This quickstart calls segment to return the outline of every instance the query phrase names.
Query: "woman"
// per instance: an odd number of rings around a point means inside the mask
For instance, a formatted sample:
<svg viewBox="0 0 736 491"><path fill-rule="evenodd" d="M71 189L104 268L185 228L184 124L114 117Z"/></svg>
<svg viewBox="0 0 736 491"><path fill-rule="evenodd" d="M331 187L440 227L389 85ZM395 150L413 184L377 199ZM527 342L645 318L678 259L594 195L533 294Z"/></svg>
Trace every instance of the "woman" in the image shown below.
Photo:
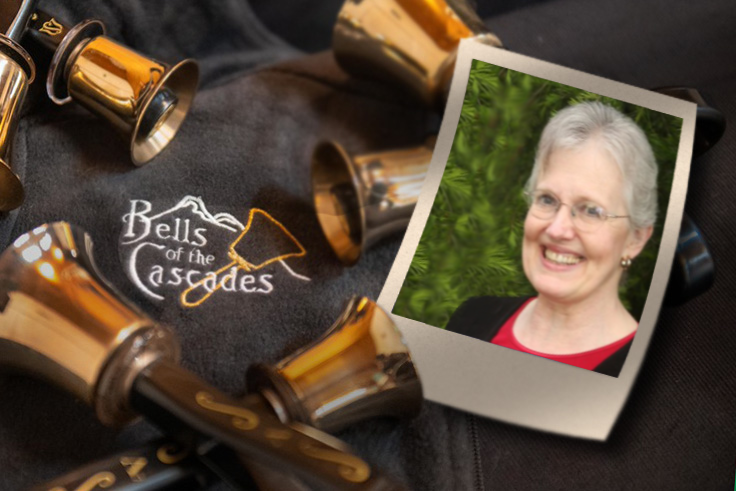
<svg viewBox="0 0 736 491"><path fill-rule="evenodd" d="M461 305L448 323L447 330L488 340L492 343L617 377L639 324L624 307L618 295L618 288L623 274L651 237L656 214L657 193L656 188L657 168L652 150L644 133L632 120L611 107L596 101L568 107L556 114L543 130L531 175L525 187L530 209L525 219L522 258L524 273L539 295L525 299L482 297L471 298Z"/></svg>

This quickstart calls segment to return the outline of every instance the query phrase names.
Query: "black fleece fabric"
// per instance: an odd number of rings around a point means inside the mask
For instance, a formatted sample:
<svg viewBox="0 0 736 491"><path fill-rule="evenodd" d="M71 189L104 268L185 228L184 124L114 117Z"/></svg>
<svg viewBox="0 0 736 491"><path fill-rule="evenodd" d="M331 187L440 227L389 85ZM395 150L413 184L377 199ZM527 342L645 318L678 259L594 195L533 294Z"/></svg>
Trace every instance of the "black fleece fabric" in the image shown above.
<svg viewBox="0 0 736 491"><path fill-rule="evenodd" d="M432 114L383 84L352 79L338 68L330 51L308 56L268 31L245 0L147 2L140 0L70 2L40 0L40 7L73 24L90 17L104 20L110 37L157 59L172 63L188 56L200 60L202 84L189 117L171 146L146 167L134 168L129 162L128 145L111 127L76 105L57 107L43 97L44 55L34 51L40 72L29 93L11 161L26 186L26 204L0 218L0 245L7 246L15 237L46 221L65 220L85 228L94 239L97 265L118 289L155 319L173 327L182 342L184 366L235 397L243 393L245 369L254 362L274 362L317 337L334 321L349 293L378 296L399 245L400 237L382 241L353 268L342 268L323 238L311 205L309 175L310 153L319 140L334 139L354 153L419 145L436 122ZM400 423L384 420L358 425L339 434L368 460L417 490L556 489L727 489L733 484L736 441L736 331L733 326L736 259L731 252L735 236L736 138L730 128L719 145L694 163L686 210L707 237L718 268L717 282L710 292L678 309L663 310L639 379L608 442L598 443L555 436L487 420L426 401L418 419ZM486 21L511 50L642 87L693 85L732 122L736 111L736 13L731 0L673 3L662 0L619 0L602 4L576 0L554 0L514 9ZM146 442L159 433L144 421L119 430L102 427L89 407L46 383L19 374L0 374L0 490L18 490L51 479L92 459ZM151 246L136 271L161 299L153 298L131 279L128 229L134 204L149 217L183 203L178 220L204 221L207 237L219 237L200 251L212 271L228 265L227 250L255 208L265 212L297 239L307 253L260 269L271 289L261 282L262 292L218 291L194 308L182 307L176 286L161 285L151 268L165 260ZM270 9L269 25L295 14L285 2L283 9ZM191 268L192 238L173 259Z"/></svg>

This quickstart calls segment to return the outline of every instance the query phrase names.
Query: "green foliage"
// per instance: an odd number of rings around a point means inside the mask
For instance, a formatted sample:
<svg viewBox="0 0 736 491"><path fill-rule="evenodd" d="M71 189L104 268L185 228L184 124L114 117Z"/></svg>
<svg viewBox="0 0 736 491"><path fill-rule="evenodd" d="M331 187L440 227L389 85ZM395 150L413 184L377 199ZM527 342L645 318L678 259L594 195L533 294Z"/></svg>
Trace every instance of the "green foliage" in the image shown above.
<svg viewBox="0 0 736 491"><path fill-rule="evenodd" d="M467 298L480 295L506 296L511 297L536 294L523 273L521 262L521 246L527 206L523 194L523 187L531 171L538 141L544 126L557 111L580 102L597 100L612 106L635 120L648 136L658 163L659 215L652 238L634 263L619 291L622 301L636 319L640 317L649 288L658 251L670 192L682 119L571 87L474 60L453 145L435 203L393 312L438 327L444 327L455 309Z"/></svg>

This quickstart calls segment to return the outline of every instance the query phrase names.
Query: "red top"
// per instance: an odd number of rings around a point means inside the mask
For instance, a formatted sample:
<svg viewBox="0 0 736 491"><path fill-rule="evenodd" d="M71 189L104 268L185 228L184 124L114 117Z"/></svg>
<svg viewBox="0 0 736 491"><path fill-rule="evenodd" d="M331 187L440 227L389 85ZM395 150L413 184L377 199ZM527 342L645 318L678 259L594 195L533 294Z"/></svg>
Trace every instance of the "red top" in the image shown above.
<svg viewBox="0 0 736 491"><path fill-rule="evenodd" d="M505 322L496 335L492 338L491 343L513 349L517 351L528 353L570 365L590 370L594 369L601 363L621 348L635 336L636 331L621 339L605 346L588 351L570 354L550 354L534 351L522 345L516 338L513 333L513 327L517 318L521 311L535 298L530 298Z"/></svg>

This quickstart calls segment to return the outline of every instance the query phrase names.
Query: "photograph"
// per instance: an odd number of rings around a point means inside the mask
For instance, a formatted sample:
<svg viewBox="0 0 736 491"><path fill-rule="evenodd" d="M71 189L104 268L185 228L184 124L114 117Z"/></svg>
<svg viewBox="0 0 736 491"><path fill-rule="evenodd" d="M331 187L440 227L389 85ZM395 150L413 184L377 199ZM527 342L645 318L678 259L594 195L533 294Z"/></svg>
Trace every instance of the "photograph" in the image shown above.
<svg viewBox="0 0 736 491"><path fill-rule="evenodd" d="M525 353L617 377L633 340L652 279L671 188L682 123L681 118L474 59L453 144L433 208L392 313Z"/></svg>
<svg viewBox="0 0 736 491"><path fill-rule="evenodd" d="M640 371L659 313L669 279L683 215L695 129L695 104L470 40L461 42L445 111L430 166L407 231L378 301L407 337L430 400L479 415L518 425L571 436L605 441Z"/></svg>

